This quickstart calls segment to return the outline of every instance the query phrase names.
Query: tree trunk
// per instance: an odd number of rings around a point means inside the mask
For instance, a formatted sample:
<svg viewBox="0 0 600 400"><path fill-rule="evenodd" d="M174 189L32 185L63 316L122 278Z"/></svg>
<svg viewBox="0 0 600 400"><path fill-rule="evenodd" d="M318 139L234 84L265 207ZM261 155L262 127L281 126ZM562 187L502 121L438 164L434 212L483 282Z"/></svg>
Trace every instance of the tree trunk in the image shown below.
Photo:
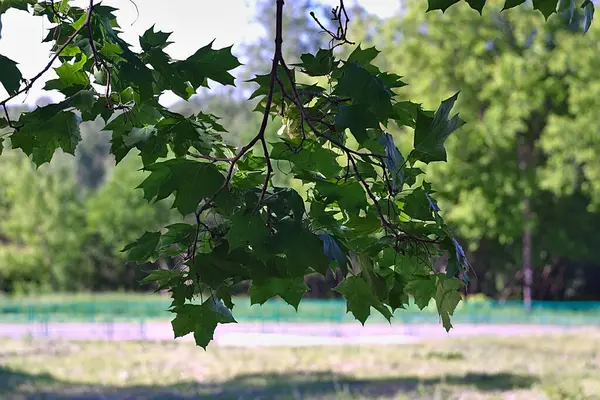
<svg viewBox="0 0 600 400"><path fill-rule="evenodd" d="M521 178L525 183L523 202L522 221L523 225L522 260L523 286L523 298L524 306L527 311L531 311L532 299L533 270L532 261L532 248L533 234L532 230L533 214L531 207L531 193L533 158L533 152L534 144L524 135L520 137L521 142L518 148L519 168L521 171ZM542 128L539 125L538 117L533 119L530 129L537 138Z"/></svg>
<svg viewBox="0 0 600 400"><path fill-rule="evenodd" d="M523 271L523 299L525 308L527 311L531 311L532 296L533 271L532 264L532 233L531 222L532 218L530 206L530 199L528 196L524 199L523 218L523 223L524 227L523 234L523 247L522 251Z"/></svg>

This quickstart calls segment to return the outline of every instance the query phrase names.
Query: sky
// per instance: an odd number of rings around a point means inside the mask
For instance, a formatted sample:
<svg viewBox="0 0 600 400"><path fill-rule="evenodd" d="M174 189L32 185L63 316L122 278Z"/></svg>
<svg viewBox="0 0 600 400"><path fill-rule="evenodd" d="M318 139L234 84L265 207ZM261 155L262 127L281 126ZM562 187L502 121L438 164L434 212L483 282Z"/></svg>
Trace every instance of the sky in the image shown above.
<svg viewBox="0 0 600 400"><path fill-rule="evenodd" d="M214 39L213 47L218 48L233 45L233 54L240 56L239 48L235 44L252 40L262 33L262 28L250 22L252 16L254 0L135 0L140 15L131 0L105 0L101 3L118 8L117 16L123 31L122 37L132 45L138 45L138 36L154 24L157 30L173 33L170 39L174 43L165 50L174 58L185 58ZM2 16L2 35L0 39L0 53L16 61L25 79L35 75L49 62L51 43L41 43L51 25L44 19L19 10L10 10ZM33 105L42 94L57 100L61 98L59 94L42 90L44 82L55 77L51 69L41 78L27 95L21 95L9 104L29 103ZM360 4L369 11L382 17L391 16L398 8L399 0L360 0ZM167 105L177 100L176 96L165 95L160 102ZM76 0L71 3L84 8L88 2L83 0ZM334 6L338 4L338 0L321 0L322 3ZM0 99L4 99L8 94L0 84ZM293 7L294 0L287 0L286 7ZM351 5L354 1L346 0L347 6Z"/></svg>

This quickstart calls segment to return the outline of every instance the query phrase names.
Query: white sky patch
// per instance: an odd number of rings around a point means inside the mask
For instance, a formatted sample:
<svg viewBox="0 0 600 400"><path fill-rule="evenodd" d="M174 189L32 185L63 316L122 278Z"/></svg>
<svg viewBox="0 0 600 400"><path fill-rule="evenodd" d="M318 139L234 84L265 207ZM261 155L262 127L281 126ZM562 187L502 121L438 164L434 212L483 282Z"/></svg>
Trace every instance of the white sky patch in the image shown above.
<svg viewBox="0 0 600 400"><path fill-rule="evenodd" d="M139 10L139 17L133 4L127 0L104 0L101 4L112 6L119 9L116 13L123 32L122 37L135 47L139 46L138 36L154 24L156 30L173 33L170 39L173 43L166 50L172 57L180 59L185 58L214 39L213 47L218 48L234 45L233 50L234 55L241 56L238 44L242 42L252 42L261 32L261 28L255 24L250 23L253 11L254 0L135 0ZM2 16L2 36L0 40L0 53L16 61L25 79L35 76L49 62L51 43L40 43L51 26L45 17L34 17L28 13L12 9ZM27 103L33 105L40 96L47 96L55 100L61 99L62 95L55 91L42 91L45 82L56 77L52 69L39 79L27 95L20 95L9 104ZM399 0L357 0L370 11L383 17L391 16L398 8ZM180 99L176 96L167 94L161 99L161 103L169 104ZM77 0L72 3L85 9L87 1ZM337 5L339 0L323 0L323 4ZM6 92L0 84L0 100L8 96ZM287 0L287 7L293 6L293 0Z"/></svg>

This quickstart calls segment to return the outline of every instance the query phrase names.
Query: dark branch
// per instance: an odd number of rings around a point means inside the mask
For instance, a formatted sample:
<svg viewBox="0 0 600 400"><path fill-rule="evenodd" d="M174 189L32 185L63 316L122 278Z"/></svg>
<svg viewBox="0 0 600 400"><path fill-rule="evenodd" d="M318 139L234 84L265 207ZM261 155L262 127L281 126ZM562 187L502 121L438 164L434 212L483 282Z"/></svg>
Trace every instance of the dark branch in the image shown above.
<svg viewBox="0 0 600 400"><path fill-rule="evenodd" d="M59 47L45 67L27 83L24 87L20 89L12 95L1 101L0 100L0 105L3 106L7 104L11 100L15 98L19 95L28 92L39 78L47 72L62 53L74 40L83 30L87 28L90 22L93 11L93 0L90 0L90 6L88 10L86 22L68 37L66 41Z"/></svg>

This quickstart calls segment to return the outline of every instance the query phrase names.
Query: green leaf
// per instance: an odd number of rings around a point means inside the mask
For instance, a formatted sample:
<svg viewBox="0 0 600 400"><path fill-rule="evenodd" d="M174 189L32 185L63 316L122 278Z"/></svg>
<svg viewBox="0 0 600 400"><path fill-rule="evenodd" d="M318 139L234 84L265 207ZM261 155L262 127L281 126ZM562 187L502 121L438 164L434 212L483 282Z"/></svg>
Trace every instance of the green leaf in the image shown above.
<svg viewBox="0 0 600 400"><path fill-rule="evenodd" d="M356 215L351 215L347 222L345 223L345 227L352 230L351 232L347 232L346 237L350 237L354 236L359 237L364 237L371 234L378 232L382 230L381 222L378 217L377 214L370 209L371 212L367 213L364 217L360 217Z"/></svg>
<svg viewBox="0 0 600 400"><path fill-rule="evenodd" d="M118 164L129 152L134 146L143 151L142 156L145 162L155 157L148 154L166 155L166 138L162 137L153 141L151 145L146 146L145 141L150 139L153 135L155 131L157 120L161 118L161 113L155 108L161 106L147 102L138 104L126 113L121 113L104 127L103 131L112 131L111 150Z"/></svg>
<svg viewBox="0 0 600 400"><path fill-rule="evenodd" d="M235 276L235 283L243 280L252 279L251 273L257 271L261 272L265 270L265 264L255 258L255 255L248 252L241 248L229 252L227 241L215 248L209 253L196 253L194 265L191 267L190 274L194 276L198 275L202 278L202 282L212 288L218 287Z"/></svg>
<svg viewBox="0 0 600 400"><path fill-rule="evenodd" d="M188 249L194 242L196 235L196 225L192 225L184 223L177 223L166 226L167 232L161 235L159 246L159 253L162 255L174 251L180 253Z"/></svg>
<svg viewBox="0 0 600 400"><path fill-rule="evenodd" d="M442 10L442 12L444 12L451 6L459 2L459 0L428 0L428 7L426 11L427 12L434 10Z"/></svg>
<svg viewBox="0 0 600 400"><path fill-rule="evenodd" d="M355 63L348 63L341 69L342 74L334 91L337 95L350 97L355 104L359 104L367 106L381 120L386 121L392 113L392 106L391 102L392 94L390 91L378 77L363 67Z"/></svg>
<svg viewBox="0 0 600 400"><path fill-rule="evenodd" d="M482 11L484 6L485 6L486 0L466 0L467 2L471 7L472 8L480 13L480 15L482 15Z"/></svg>
<svg viewBox="0 0 600 400"><path fill-rule="evenodd" d="M275 213L281 218L287 215L292 215L296 224L301 224L306 212L304 201L297 191L291 188L282 188L278 187L274 189L275 194L265 199L265 204L269 206L270 211Z"/></svg>
<svg viewBox="0 0 600 400"><path fill-rule="evenodd" d="M391 117L395 122L399 126L406 126L414 128L416 125L415 123L417 115L417 111L420 107L416 104L407 100L402 102L398 102L393 105L393 113Z"/></svg>
<svg viewBox="0 0 600 400"><path fill-rule="evenodd" d="M144 199L158 201L166 198L176 192L173 205L183 216L195 212L201 200L213 196L223 184L225 178L214 165L186 159L175 159L153 164L145 168L152 173L138 186L144 190Z"/></svg>
<svg viewBox="0 0 600 400"><path fill-rule="evenodd" d="M156 124L159 136L171 139L171 147L176 156L181 157L187 154L191 146L202 154L209 155L215 146L215 138L209 134L209 131L223 131L222 127L220 127L212 117L201 113L194 117L186 118L178 114L163 111L166 117Z"/></svg>
<svg viewBox="0 0 600 400"><path fill-rule="evenodd" d="M556 11L558 3L558 0L533 0L533 8L542 12L542 13L546 19Z"/></svg>
<svg viewBox="0 0 600 400"><path fill-rule="evenodd" d="M60 67L54 69L59 79L49 80L44 87L45 90L57 90L68 96L74 95L78 92L87 88L90 84L88 75L83 68L88 58L84 54L80 54L80 60L72 64L65 61Z"/></svg>
<svg viewBox="0 0 600 400"><path fill-rule="evenodd" d="M377 76L380 81L384 84L384 86L390 89L395 88L400 88L406 86L407 84L401 80L402 78L403 77L396 74L390 73L379 73Z"/></svg>
<svg viewBox="0 0 600 400"><path fill-rule="evenodd" d="M453 313L461 299L461 296L458 290L463 287L463 283L455 278L449 278L442 274L438 274L437 277L438 281L436 287L435 299L438 312L442 320L444 328L448 331L452 328L450 317Z"/></svg>
<svg viewBox="0 0 600 400"><path fill-rule="evenodd" d="M340 61L335 61L332 50L319 49L316 55L308 54L303 54L301 57L302 63L296 65L300 67L304 73L310 76L324 76L330 74L338 65Z"/></svg>
<svg viewBox="0 0 600 400"><path fill-rule="evenodd" d="M157 247L161 237L160 232L145 232L140 238L126 246L121 252L128 252L128 261L142 263L149 260L154 261L158 256L157 251Z"/></svg>
<svg viewBox="0 0 600 400"><path fill-rule="evenodd" d="M13 148L21 148L25 154L32 156L32 160L38 167L43 164L51 160L56 150L60 148L66 153L74 155L76 147L81 138L80 134L79 125L81 121L80 117L71 111L64 111L62 104L52 104L47 106L38 108L31 112L22 114L19 123L22 127L11 136L11 144Z"/></svg>
<svg viewBox="0 0 600 400"><path fill-rule="evenodd" d="M210 79L225 85L234 85L234 78L229 71L234 69L241 65L235 56L232 55L231 50L232 46L216 50L211 48L214 41L200 49L186 60L177 63L177 68L184 78L190 82L195 89L201 86L206 86L206 79Z"/></svg>
<svg viewBox="0 0 600 400"><path fill-rule="evenodd" d="M274 160L286 160L292 162L294 166L293 172L312 171L317 171L326 176L334 176L339 174L342 168L336 160L337 154L330 150L323 147L317 143L306 141L302 149L296 152L295 149L289 147L286 143L280 142L272 144L271 157Z"/></svg>
<svg viewBox="0 0 600 400"><path fill-rule="evenodd" d="M521 4L525 3L526 0L506 0L502 10L506 10L520 5Z"/></svg>
<svg viewBox="0 0 600 400"><path fill-rule="evenodd" d="M150 272L145 278L141 280L140 284L145 285L156 282L158 285L156 291L164 290L164 289L168 288L176 282L180 281L183 275L182 271L177 270L161 269L157 269Z"/></svg>
<svg viewBox="0 0 600 400"><path fill-rule="evenodd" d="M436 275L430 275L424 276L420 275L413 275L408 278L408 282L406 283L405 290L406 293L413 296L415 303L421 310L429 305L430 300L436 295Z"/></svg>
<svg viewBox="0 0 600 400"><path fill-rule="evenodd" d="M329 263L327 258L323 251L323 244L317 235L298 224L288 219L280 222L276 227L276 234L272 236L267 248L269 257L273 254L285 254L287 265L286 276L291 276L296 277L303 276L310 272L310 268L324 275L325 275L329 267Z"/></svg>
<svg viewBox="0 0 600 400"><path fill-rule="evenodd" d="M376 309L390 322L392 315L389 309L374 295L366 281L360 277L350 276L338 285L334 290L344 295L347 301L347 312L352 312L356 319L360 321L363 326L370 314L370 308L373 307Z"/></svg>
<svg viewBox="0 0 600 400"><path fill-rule="evenodd" d="M393 312L397 309L403 309L409 305L409 298L406 292L406 285L407 281L401 274L395 273L393 275L393 285L389 292L388 297L388 302Z"/></svg>
<svg viewBox="0 0 600 400"><path fill-rule="evenodd" d="M225 237L229 243L229 249L230 251L244 245L249 244L256 249L264 245L269 234L268 228L260 215L248 215L243 212L239 212L231 217L231 228Z"/></svg>
<svg viewBox="0 0 600 400"><path fill-rule="evenodd" d="M385 280L376 271L372 258L365 254L354 254L350 259L353 265L353 270L359 270L361 276L367 283L371 289L371 290L381 302L388 298L388 291Z"/></svg>
<svg viewBox="0 0 600 400"><path fill-rule="evenodd" d="M571 24L573 20L575 13L575 0L559 0L558 11L556 11L560 14L568 17L569 24Z"/></svg>
<svg viewBox="0 0 600 400"><path fill-rule="evenodd" d="M12 8L24 11L28 11L28 5L32 5L36 4L36 0L0 0L0 15L4 13L9 9Z"/></svg>
<svg viewBox="0 0 600 400"><path fill-rule="evenodd" d="M458 91L455 95L443 101L438 109L432 117L428 116L420 110L417 111L417 118L414 136L414 144L413 157L425 163L436 161L446 161L447 157L444 145L449 135L466 123L456 114L449 120L449 115L451 110L458 97Z"/></svg>
<svg viewBox="0 0 600 400"><path fill-rule="evenodd" d="M163 49L173 42L168 41L169 37L171 36L172 32L168 32L154 31L155 25L153 25L148 29L146 30L142 36L140 36L139 41L141 48L145 51L149 51L156 48Z"/></svg>
<svg viewBox="0 0 600 400"><path fill-rule="evenodd" d="M349 128L359 144L361 144L368 139L367 132L368 128L379 129L379 122L376 115L368 109L361 105L342 106L335 117L336 130L342 130Z"/></svg>
<svg viewBox="0 0 600 400"><path fill-rule="evenodd" d="M277 74L278 84L274 86L273 94L274 102L277 100L281 101L282 95L282 86L285 93L292 93L292 87L286 70L280 65L278 65ZM269 90L270 74L258 75L258 74L253 78L247 82L253 82L259 85L259 86L252 94L249 98L249 100L256 98L256 97L267 96ZM293 68L290 73L295 82L295 71ZM280 81L282 85L278 85Z"/></svg>
<svg viewBox="0 0 600 400"><path fill-rule="evenodd" d="M16 62L0 54L0 71L3 71L0 75L0 82L8 93L12 95L16 94L19 90L22 78L22 74L18 68Z"/></svg>
<svg viewBox="0 0 600 400"><path fill-rule="evenodd" d="M230 310L224 306L222 302L214 297L211 297L200 305L185 304L174 308L173 311L177 314L172 323L175 338L182 337L193 332L196 344L201 347L206 348L214 336L214 332L218 324L233 323L237 322L232 315Z"/></svg>
<svg viewBox="0 0 600 400"><path fill-rule="evenodd" d="M128 147L133 147L139 143L147 141L156 131L155 125L147 125L141 128L133 127L129 133L123 136L123 143Z"/></svg>
<svg viewBox="0 0 600 400"><path fill-rule="evenodd" d="M349 56L346 62L349 63L355 63L362 66L367 66L381 53L374 46L366 49L362 49L360 43L359 43L353 52Z"/></svg>
<svg viewBox="0 0 600 400"><path fill-rule="evenodd" d="M222 285L216 290L215 295L217 298L222 300L225 305L228 309L233 310L234 306L232 299L231 287L223 285Z"/></svg>
<svg viewBox="0 0 600 400"><path fill-rule="evenodd" d="M251 304L263 304L272 297L279 296L297 310L300 302L303 296L308 290L308 288L304 281L303 277L287 278L282 278L273 277L259 280L254 280L250 288L250 300Z"/></svg>
<svg viewBox="0 0 600 400"><path fill-rule="evenodd" d="M360 183L356 181L350 181L346 183L335 183L324 181L317 181L314 188L318 195L323 197L327 204L337 203L344 211L351 213L356 213L367 208L368 206L367 199L367 195Z"/></svg>
<svg viewBox="0 0 600 400"><path fill-rule="evenodd" d="M425 221L429 221L433 219L433 216L430 202L425 191L420 187L400 200L405 204L401 210L412 218Z"/></svg>
<svg viewBox="0 0 600 400"><path fill-rule="evenodd" d="M191 301L194 296L194 286L186 284L180 280L177 284L170 289L172 301L170 308L182 306L189 300Z"/></svg>

